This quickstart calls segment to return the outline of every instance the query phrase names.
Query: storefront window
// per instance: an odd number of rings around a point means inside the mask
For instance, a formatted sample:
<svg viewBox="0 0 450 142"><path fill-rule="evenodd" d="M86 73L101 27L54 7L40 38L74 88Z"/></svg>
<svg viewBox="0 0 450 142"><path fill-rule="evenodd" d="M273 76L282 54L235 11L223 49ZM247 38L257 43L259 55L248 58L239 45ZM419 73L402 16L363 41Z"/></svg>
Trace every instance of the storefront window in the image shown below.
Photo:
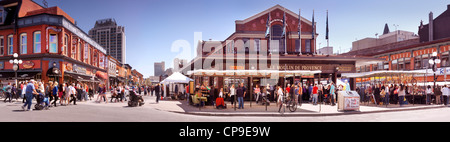
<svg viewBox="0 0 450 142"><path fill-rule="evenodd" d="M418 70L419 69L423 69L421 68L422 62L421 56L416 56L414 60L415 64L415 68L414 69Z"/></svg>
<svg viewBox="0 0 450 142"><path fill-rule="evenodd" d="M383 69L385 70L389 70L389 61L385 61L383 64Z"/></svg>
<svg viewBox="0 0 450 142"><path fill-rule="evenodd" d="M403 70L410 70L411 62L411 58L404 58L404 66Z"/></svg>
<svg viewBox="0 0 450 142"><path fill-rule="evenodd" d="M33 37L34 35L33 48L33 53L41 53L41 33L40 31L36 31L35 33L34 31Z"/></svg>
<svg viewBox="0 0 450 142"><path fill-rule="evenodd" d="M400 58L399 60L398 58L398 69L396 70L404 70L405 69L405 65L404 58Z"/></svg>
<svg viewBox="0 0 450 142"><path fill-rule="evenodd" d="M428 59L429 61L429 54L424 54L426 55L422 55L422 67L420 68L425 69L429 67Z"/></svg>
<svg viewBox="0 0 450 142"><path fill-rule="evenodd" d="M449 55L450 51L448 51L441 54L441 67L446 67L450 66L449 61Z"/></svg>
<svg viewBox="0 0 450 142"><path fill-rule="evenodd" d="M391 64L392 69L390 70L397 70L398 68L398 59L394 60L392 60L392 66Z"/></svg>

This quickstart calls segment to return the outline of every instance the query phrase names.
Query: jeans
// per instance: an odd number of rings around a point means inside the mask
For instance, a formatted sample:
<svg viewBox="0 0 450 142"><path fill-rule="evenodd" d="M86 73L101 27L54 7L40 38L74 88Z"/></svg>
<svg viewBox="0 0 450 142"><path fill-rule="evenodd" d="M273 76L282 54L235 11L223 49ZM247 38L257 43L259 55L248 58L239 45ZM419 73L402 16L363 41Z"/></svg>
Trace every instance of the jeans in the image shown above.
<svg viewBox="0 0 450 142"><path fill-rule="evenodd" d="M238 97L238 100L239 104L238 109L242 108L243 110L244 108L244 103L243 105L244 102L243 97Z"/></svg>
<svg viewBox="0 0 450 142"><path fill-rule="evenodd" d="M156 103L158 103L160 98L160 96L159 92L156 92Z"/></svg>
<svg viewBox="0 0 450 142"><path fill-rule="evenodd" d="M24 107L27 106L27 109L30 110L31 108L33 96L31 95L25 95L26 101L24 105L23 104Z"/></svg>
<svg viewBox="0 0 450 142"><path fill-rule="evenodd" d="M426 97L426 102L427 104L431 104L431 94L427 94Z"/></svg>
<svg viewBox="0 0 450 142"><path fill-rule="evenodd" d="M399 105L401 106L406 102L404 100L405 96L399 96Z"/></svg>
<svg viewBox="0 0 450 142"><path fill-rule="evenodd" d="M49 105L49 98L47 97L45 98L44 98L43 102L45 103L45 107L48 107Z"/></svg>
<svg viewBox="0 0 450 142"><path fill-rule="evenodd" d="M312 100L313 104L317 104L318 98L318 94L313 94L313 96Z"/></svg>
<svg viewBox="0 0 450 142"><path fill-rule="evenodd" d="M385 104L388 104L389 102L389 93L386 93L385 98Z"/></svg>

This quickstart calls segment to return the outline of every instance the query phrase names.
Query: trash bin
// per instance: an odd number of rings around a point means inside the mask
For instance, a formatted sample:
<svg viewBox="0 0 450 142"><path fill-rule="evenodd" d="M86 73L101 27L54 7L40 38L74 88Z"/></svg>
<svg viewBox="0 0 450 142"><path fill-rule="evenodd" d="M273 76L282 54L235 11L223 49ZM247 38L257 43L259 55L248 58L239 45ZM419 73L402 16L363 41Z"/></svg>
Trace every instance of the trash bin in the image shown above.
<svg viewBox="0 0 450 142"><path fill-rule="evenodd" d="M355 91L338 91L338 111L359 111L360 109L360 98L359 94Z"/></svg>

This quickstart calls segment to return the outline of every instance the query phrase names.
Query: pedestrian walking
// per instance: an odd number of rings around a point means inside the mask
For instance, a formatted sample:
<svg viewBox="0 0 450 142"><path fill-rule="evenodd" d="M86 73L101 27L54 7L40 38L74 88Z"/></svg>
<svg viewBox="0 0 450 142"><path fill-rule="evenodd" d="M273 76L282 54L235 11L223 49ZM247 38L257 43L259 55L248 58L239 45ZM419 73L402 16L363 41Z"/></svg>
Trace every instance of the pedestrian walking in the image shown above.
<svg viewBox="0 0 450 142"><path fill-rule="evenodd" d="M9 98L9 102L11 103L11 99L12 95L11 93L12 89L11 83L7 83L9 84L5 87L6 96L4 100L5 103L8 98Z"/></svg>
<svg viewBox="0 0 450 142"><path fill-rule="evenodd" d="M239 104L238 109L244 109L244 102L243 98L245 97L246 92L246 88L245 88L243 83L242 82L236 91L236 95L238 98L237 97Z"/></svg>
<svg viewBox="0 0 450 142"><path fill-rule="evenodd" d="M160 95L160 84L157 84L155 87L156 103L159 103Z"/></svg>
<svg viewBox="0 0 450 142"><path fill-rule="evenodd" d="M233 108L234 106L232 105L234 105L236 98L235 99L236 95L236 91L235 86L233 83L232 85L229 90L230 90L229 93L229 97L232 99L230 99L232 106Z"/></svg>
<svg viewBox="0 0 450 142"><path fill-rule="evenodd" d="M442 89L441 90L443 98L443 102L445 106L447 106L449 101L450 91L449 93L450 90L447 85L444 85Z"/></svg>
<svg viewBox="0 0 450 142"><path fill-rule="evenodd" d="M317 105L318 99L318 88L317 84L314 84L314 86L312 90L313 98L312 96L312 101L313 105Z"/></svg>
<svg viewBox="0 0 450 142"><path fill-rule="evenodd" d="M59 94L58 83L56 82L53 84L52 95L54 99L54 100L51 104L55 105L53 106L56 107L57 107L56 102L57 102L59 97L58 92Z"/></svg>
<svg viewBox="0 0 450 142"><path fill-rule="evenodd" d="M76 105L77 97L77 92L75 88L76 87L72 87L75 86L75 83L74 83L68 87L69 91L69 93L72 98L69 102L69 105L73 100L74 104L75 105Z"/></svg>
<svg viewBox="0 0 450 142"><path fill-rule="evenodd" d="M22 108L25 112L25 108L27 105L27 111L32 111L31 107L32 103L33 95L37 95L38 93L36 91L34 84L35 81L33 80L29 80L31 81L27 84L25 92L26 92L25 95L26 101L22 107Z"/></svg>
<svg viewBox="0 0 450 142"><path fill-rule="evenodd" d="M426 101L427 105L430 105L431 103L431 97L433 93L433 92L430 85L428 85L426 91Z"/></svg>
<svg viewBox="0 0 450 142"><path fill-rule="evenodd" d="M401 106L406 102L405 99L406 94L405 90L406 90L404 85L402 84L400 84L400 86L398 90L399 101L399 105Z"/></svg>

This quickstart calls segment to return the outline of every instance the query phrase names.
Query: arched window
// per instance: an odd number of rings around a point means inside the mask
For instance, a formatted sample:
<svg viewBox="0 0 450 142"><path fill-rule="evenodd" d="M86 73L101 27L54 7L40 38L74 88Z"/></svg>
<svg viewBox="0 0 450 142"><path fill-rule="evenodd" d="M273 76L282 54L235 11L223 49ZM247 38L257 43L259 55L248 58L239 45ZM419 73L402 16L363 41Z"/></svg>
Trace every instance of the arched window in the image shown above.
<svg viewBox="0 0 450 142"><path fill-rule="evenodd" d="M50 41L49 39L49 52L52 53L58 53L58 41L57 34L50 34L49 37Z"/></svg>
<svg viewBox="0 0 450 142"><path fill-rule="evenodd" d="M275 42L276 45L276 41L278 41L278 48L272 47L270 47L271 44L273 46L274 44L271 43L269 46L270 52L275 52L284 53L284 48L285 50L284 43L284 39L282 37L283 28L282 25L273 25L271 29L271 36L270 40L273 40L270 42Z"/></svg>

